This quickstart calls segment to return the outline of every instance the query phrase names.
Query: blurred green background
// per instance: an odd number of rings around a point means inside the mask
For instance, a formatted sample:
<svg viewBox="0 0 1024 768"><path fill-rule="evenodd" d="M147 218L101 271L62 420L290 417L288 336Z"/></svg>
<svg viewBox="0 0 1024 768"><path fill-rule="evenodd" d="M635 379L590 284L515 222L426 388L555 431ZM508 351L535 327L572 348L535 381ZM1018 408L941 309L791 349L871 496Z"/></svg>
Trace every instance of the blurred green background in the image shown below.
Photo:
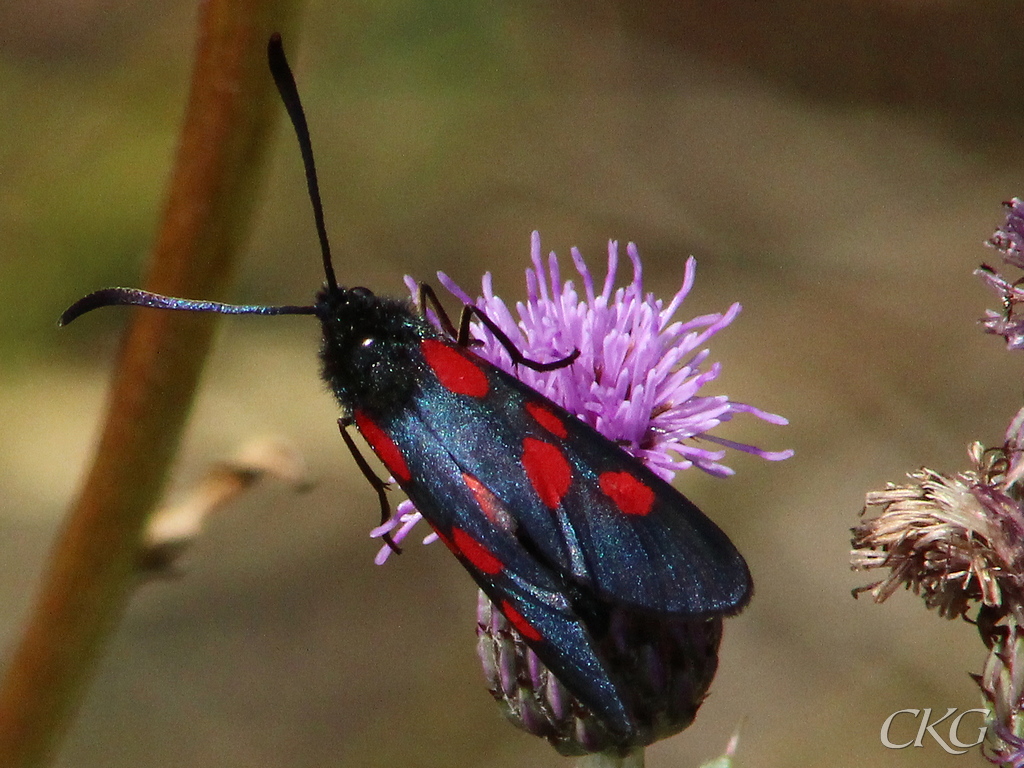
<svg viewBox="0 0 1024 768"><path fill-rule="evenodd" d="M951 471L965 468L968 441L996 442L1021 400L1021 366L974 322L994 300L969 273L997 255L981 245L1002 218L1000 201L1024 191L1020 75L1024 70L1024 19L1016 2L837 0L818 2L490 3L310 2L295 64L310 120L339 275L344 282L400 294L403 273L429 280L441 268L471 287L490 269L503 296L520 296L532 229L563 256L576 244L600 270L608 238L639 243L651 289L674 292L688 254L699 258L697 285L683 313L719 312L738 299L745 311L712 345L725 370L713 390L790 417L786 429L741 419L721 434L798 454L783 465L730 456L737 477L720 481L689 471L677 483L730 533L750 561L758 589L750 609L727 623L719 676L694 727L649 751L649 766L692 766L719 753L738 724L744 766L955 766L985 764L978 752L952 758L933 742L896 753L878 741L882 720L900 708L974 708L984 649L968 625L943 621L903 593L879 607L848 592L869 579L848 571L849 532L867 492L923 464ZM413 547L381 569L372 564L376 502L337 436L335 407L317 378L317 326L307 318L225 320L168 498L183 494L209 464L256 435L285 435L304 453L320 483L304 496L267 483L216 519L187 557L185 577L139 588L58 760L60 766L552 766L569 764L546 745L505 725L483 687L474 652L474 587L443 549ZM107 284L136 285L159 214L189 77L195 3L112 0L8 0L0 9L0 276L0 418L5 436L0 465L0 649L9 649L32 598L48 546L89 455L124 314L111 309L58 332L53 322L70 300ZM256 230L240 268L234 298L246 302L306 303L322 278L297 150L281 130Z"/></svg>

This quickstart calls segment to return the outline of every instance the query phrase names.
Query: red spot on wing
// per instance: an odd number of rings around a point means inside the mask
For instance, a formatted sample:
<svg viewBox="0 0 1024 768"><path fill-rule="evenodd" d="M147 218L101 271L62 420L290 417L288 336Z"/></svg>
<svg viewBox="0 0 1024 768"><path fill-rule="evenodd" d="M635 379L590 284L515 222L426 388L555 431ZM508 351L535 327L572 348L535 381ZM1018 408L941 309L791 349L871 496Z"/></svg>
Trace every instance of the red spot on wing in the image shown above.
<svg viewBox="0 0 1024 768"><path fill-rule="evenodd" d="M599 485L603 493L610 498L619 510L628 515L646 516L650 512L655 499L655 495L652 489L629 472L622 471L618 472L609 471L602 473L599 477Z"/></svg>
<svg viewBox="0 0 1024 768"><path fill-rule="evenodd" d="M502 600L499 604L499 608L503 614L510 623L525 639L533 641L539 641L544 638L541 633L531 624L506 600Z"/></svg>
<svg viewBox="0 0 1024 768"><path fill-rule="evenodd" d="M501 561L488 549L480 542L459 528L452 528L452 543L454 550L461 553L472 565L485 574L494 575L500 572L504 567Z"/></svg>
<svg viewBox="0 0 1024 768"><path fill-rule="evenodd" d="M545 505L551 509L557 508L570 487L572 480L572 472L568 461L557 446L528 436L523 442L523 453L521 461L531 484Z"/></svg>
<svg viewBox="0 0 1024 768"><path fill-rule="evenodd" d="M564 439L568 434L563 420L545 406L536 402L527 402L525 408L535 421L546 430L557 437Z"/></svg>
<svg viewBox="0 0 1024 768"><path fill-rule="evenodd" d="M428 364L445 388L455 393L481 398L489 392L489 383L483 370L460 351L447 343L433 339L426 339L421 342L421 349Z"/></svg>
<svg viewBox="0 0 1024 768"><path fill-rule="evenodd" d="M462 478L472 494L479 508L490 521L502 527L506 527L505 517L507 518L506 509L490 490L489 490L473 476L467 473L463 473Z"/></svg>
<svg viewBox="0 0 1024 768"><path fill-rule="evenodd" d="M411 479L411 474L405 461L398 447L380 427L362 411L356 411L355 416L356 424L360 432L395 479L401 482L405 482Z"/></svg>

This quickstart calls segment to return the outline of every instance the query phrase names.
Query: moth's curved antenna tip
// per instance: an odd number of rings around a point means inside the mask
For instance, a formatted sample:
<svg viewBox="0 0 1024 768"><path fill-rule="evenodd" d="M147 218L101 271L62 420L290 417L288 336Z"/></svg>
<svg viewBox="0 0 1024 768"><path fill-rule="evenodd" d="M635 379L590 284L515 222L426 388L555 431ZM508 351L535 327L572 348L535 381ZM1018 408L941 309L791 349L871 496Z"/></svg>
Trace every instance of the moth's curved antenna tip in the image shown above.
<svg viewBox="0 0 1024 768"><path fill-rule="evenodd" d="M87 295L77 300L63 312L57 321L57 327L64 327L82 315L97 308L111 305L118 289L103 289Z"/></svg>

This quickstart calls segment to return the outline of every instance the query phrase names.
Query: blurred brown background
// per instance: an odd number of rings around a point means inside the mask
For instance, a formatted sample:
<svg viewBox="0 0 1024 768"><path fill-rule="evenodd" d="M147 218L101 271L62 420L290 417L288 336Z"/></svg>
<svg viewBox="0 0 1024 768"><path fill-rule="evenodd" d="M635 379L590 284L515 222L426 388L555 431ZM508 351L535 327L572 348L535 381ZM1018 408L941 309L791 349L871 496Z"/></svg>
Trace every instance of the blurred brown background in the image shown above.
<svg viewBox="0 0 1024 768"><path fill-rule="evenodd" d="M981 245L1002 218L1000 201L1024 191L1023 17L1016 2L905 1L580 3L393 3L310 3L296 66L313 133L340 278L397 294L404 273L427 279L442 268L470 287L490 268L503 295L519 296L532 228L561 255L577 244L599 269L609 237L639 243L651 289L675 291L686 255L699 257L698 282L684 313L719 311L739 299L745 311L712 345L725 370L714 390L790 417L787 429L743 419L722 434L798 454L783 465L730 456L737 477L722 481L687 472L677 483L730 533L751 562L758 589L750 609L727 624L720 674L693 728L649 751L650 766L692 766L719 753L738 724L743 766L956 766L985 764L977 751L951 758L936 743L896 752L879 744L880 723L895 710L978 706L968 672L980 671L984 651L969 625L942 621L903 593L882 607L851 599L849 589L867 580L847 570L848 537L866 492L923 464L952 471L965 467L968 441L996 442L1021 401L1020 365L974 323L993 299L969 273L995 254ZM248 318L224 321L170 494L182 494L209 463L255 435L287 435L308 458L320 484L303 497L269 483L218 518L188 557L185 578L140 587L58 761L61 766L556 766L569 764L544 744L506 726L484 690L473 650L474 587L443 549L411 546L407 555L377 569L367 535L377 504L337 437L335 408L317 378L315 322ZM135 285L158 214L189 74L195 3L132 3L121 0L9 0L0 9L0 308L0 424L0 649L8 648L30 603L47 547L90 453L123 312L101 312L58 334L53 320L73 298L105 284ZM306 303L321 278L297 150L282 130L253 242L239 270L237 300ZM892 735L903 742L914 736L909 724Z"/></svg>

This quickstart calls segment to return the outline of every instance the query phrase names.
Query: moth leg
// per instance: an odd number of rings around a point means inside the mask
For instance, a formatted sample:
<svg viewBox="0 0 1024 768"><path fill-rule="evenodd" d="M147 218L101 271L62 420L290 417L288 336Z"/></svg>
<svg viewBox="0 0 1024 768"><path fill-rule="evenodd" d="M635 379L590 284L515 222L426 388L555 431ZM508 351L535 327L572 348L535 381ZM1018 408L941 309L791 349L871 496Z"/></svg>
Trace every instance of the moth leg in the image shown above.
<svg viewBox="0 0 1024 768"><path fill-rule="evenodd" d="M525 357L511 340L485 312L473 305L464 305L460 321L460 327L458 337L458 343L463 346L467 345L464 339L468 339L471 319L474 314L488 329L509 354L514 364L523 365L539 372L549 371L568 366L578 358L580 354L579 349L575 349L564 358L546 363L542 363Z"/></svg>
<svg viewBox="0 0 1024 768"><path fill-rule="evenodd" d="M440 303L432 287L423 282L419 284L419 303L421 308L426 311L428 301L435 313L443 331L456 341L458 345L465 347L479 345L483 342L470 338L470 322L474 315L487 327L509 354L514 364L523 365L540 372L553 370L570 365L581 354L577 348L565 358L547 363L541 363L525 357L511 340L484 311L473 305L464 305L460 318L459 328L456 330L449 316Z"/></svg>
<svg viewBox="0 0 1024 768"><path fill-rule="evenodd" d="M448 314L441 304L436 294L431 286L420 281L419 288L418 304L425 315L429 304L430 308L434 311L443 332L454 339L460 336L456 330ZM461 346L467 346L462 341L458 341Z"/></svg>
<svg viewBox="0 0 1024 768"><path fill-rule="evenodd" d="M361 472L376 492L379 500L381 512L381 524L385 523L391 516L391 510L386 495L388 484L377 476L361 453L346 428L354 423L351 418L338 418L339 428L344 441ZM385 533L380 537L395 554L402 554L402 549L394 541L389 533Z"/></svg>

